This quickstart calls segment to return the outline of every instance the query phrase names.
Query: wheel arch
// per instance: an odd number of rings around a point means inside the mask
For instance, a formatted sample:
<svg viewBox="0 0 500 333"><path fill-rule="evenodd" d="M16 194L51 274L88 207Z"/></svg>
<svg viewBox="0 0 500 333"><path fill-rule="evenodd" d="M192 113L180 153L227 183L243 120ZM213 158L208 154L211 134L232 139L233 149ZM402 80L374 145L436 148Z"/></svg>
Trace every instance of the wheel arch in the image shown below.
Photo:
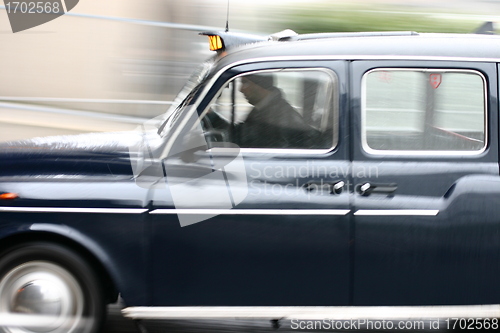
<svg viewBox="0 0 500 333"><path fill-rule="evenodd" d="M12 249L26 243L41 242L45 242L64 246L74 251L90 264L95 270L96 275L102 284L103 289L106 293L106 299L108 303L112 303L116 301L118 297L117 278L118 276L117 271L111 260L101 248L98 244L76 230L65 226L40 223L42 224L32 224L28 230L13 232L0 239L0 256Z"/></svg>

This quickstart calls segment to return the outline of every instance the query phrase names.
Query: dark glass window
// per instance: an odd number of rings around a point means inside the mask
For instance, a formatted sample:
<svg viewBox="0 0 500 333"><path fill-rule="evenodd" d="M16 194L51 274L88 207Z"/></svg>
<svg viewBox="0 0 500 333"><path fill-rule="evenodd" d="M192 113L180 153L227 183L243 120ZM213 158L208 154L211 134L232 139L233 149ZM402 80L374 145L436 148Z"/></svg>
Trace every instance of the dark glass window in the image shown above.
<svg viewBox="0 0 500 333"><path fill-rule="evenodd" d="M291 70L254 72L239 76L227 83L211 104L202 121L207 141L212 142L229 142L234 143L243 148L302 149L328 149L336 146L337 136L337 80L335 75L329 71L321 69Z"/></svg>
<svg viewBox="0 0 500 333"><path fill-rule="evenodd" d="M363 85L363 141L366 150L385 151L480 151L485 147L486 127L485 79L480 73L473 71L418 69L405 70L401 69L376 69L365 74Z"/></svg>

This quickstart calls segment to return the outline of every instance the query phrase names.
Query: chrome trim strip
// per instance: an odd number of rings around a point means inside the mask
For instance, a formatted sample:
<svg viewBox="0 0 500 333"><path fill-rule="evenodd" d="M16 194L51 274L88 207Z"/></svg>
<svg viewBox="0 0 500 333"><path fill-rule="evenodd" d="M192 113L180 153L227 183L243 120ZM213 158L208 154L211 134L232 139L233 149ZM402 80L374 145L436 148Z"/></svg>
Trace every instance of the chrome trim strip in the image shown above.
<svg viewBox="0 0 500 333"><path fill-rule="evenodd" d="M429 68L428 69L413 67L402 68L380 67L368 71L364 73L361 82L361 142L363 150L369 154L379 156L475 156L480 155L485 152L488 145L489 145L488 138L489 134L488 129L488 114L489 110L488 105L488 89L486 77L480 72L476 70L472 70L456 68L457 69ZM393 72L410 71L428 73L432 73L436 72L441 73L472 73L479 76L483 80L484 106L484 132L485 138L483 146L480 150L457 151L447 150L386 150L374 149L369 146L367 141L366 132L366 81L369 74L381 71L395 71Z"/></svg>
<svg viewBox="0 0 500 333"><path fill-rule="evenodd" d="M121 214L139 214L143 213L147 211L147 209L133 208L80 208L66 207L62 208L48 207L0 207L0 212L16 212L39 213L102 213L106 214L110 213Z"/></svg>
<svg viewBox="0 0 500 333"><path fill-rule="evenodd" d="M269 154L284 154L307 155L323 155L333 151L338 147L326 149L296 149L292 148L288 149L284 148L283 149L273 148L240 148L241 153Z"/></svg>
<svg viewBox="0 0 500 333"><path fill-rule="evenodd" d="M354 211L354 215L363 216L436 216L439 212L439 210L429 210L407 209L383 210L366 210L362 209L355 212Z"/></svg>
<svg viewBox="0 0 500 333"><path fill-rule="evenodd" d="M148 213L152 214L160 214L164 215L173 214L210 215L338 215L342 216L347 214L351 211L347 209L297 209L156 209Z"/></svg>
<svg viewBox="0 0 500 333"><path fill-rule="evenodd" d="M313 320L334 319L338 320L385 319L430 318L449 318L453 317L464 318L500 318L500 305L459 305L457 306L341 306L324 307L326 306L278 307L198 307L194 306L180 307L130 307L122 309L122 314L126 317L132 319L212 319L217 318L294 319Z"/></svg>

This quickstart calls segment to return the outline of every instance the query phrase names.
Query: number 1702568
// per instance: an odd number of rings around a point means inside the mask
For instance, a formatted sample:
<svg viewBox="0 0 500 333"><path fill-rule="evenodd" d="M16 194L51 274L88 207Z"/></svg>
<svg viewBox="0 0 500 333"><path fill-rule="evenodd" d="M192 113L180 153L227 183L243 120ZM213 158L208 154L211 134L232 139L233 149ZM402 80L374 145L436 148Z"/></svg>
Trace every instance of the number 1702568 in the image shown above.
<svg viewBox="0 0 500 333"><path fill-rule="evenodd" d="M58 1L51 2L49 1L27 2L22 1L18 2L5 2L6 9L8 13L39 14L43 13L48 14L59 14L64 11L61 7L61 3Z"/></svg>
<svg viewBox="0 0 500 333"><path fill-rule="evenodd" d="M497 330L499 327L499 318L448 318L445 320L447 329L463 329L480 330L484 329L489 330L487 329Z"/></svg>

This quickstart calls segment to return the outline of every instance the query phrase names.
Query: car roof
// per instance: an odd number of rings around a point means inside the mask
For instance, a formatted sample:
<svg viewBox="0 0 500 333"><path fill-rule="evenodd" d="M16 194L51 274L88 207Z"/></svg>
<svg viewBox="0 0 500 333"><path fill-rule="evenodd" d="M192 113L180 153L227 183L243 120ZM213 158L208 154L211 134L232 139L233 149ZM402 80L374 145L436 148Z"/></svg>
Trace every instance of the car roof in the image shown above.
<svg viewBox="0 0 500 333"><path fill-rule="evenodd" d="M464 34L439 34L429 33L419 34L415 33L376 35L361 34L320 34L303 39L298 38L286 41L272 41L258 42L235 47L220 53L217 67L224 67L234 63L242 63L262 60L285 59L344 59L348 60L367 59L412 59L416 60L435 59L448 59L452 61L479 61L500 62L500 36L494 35Z"/></svg>

